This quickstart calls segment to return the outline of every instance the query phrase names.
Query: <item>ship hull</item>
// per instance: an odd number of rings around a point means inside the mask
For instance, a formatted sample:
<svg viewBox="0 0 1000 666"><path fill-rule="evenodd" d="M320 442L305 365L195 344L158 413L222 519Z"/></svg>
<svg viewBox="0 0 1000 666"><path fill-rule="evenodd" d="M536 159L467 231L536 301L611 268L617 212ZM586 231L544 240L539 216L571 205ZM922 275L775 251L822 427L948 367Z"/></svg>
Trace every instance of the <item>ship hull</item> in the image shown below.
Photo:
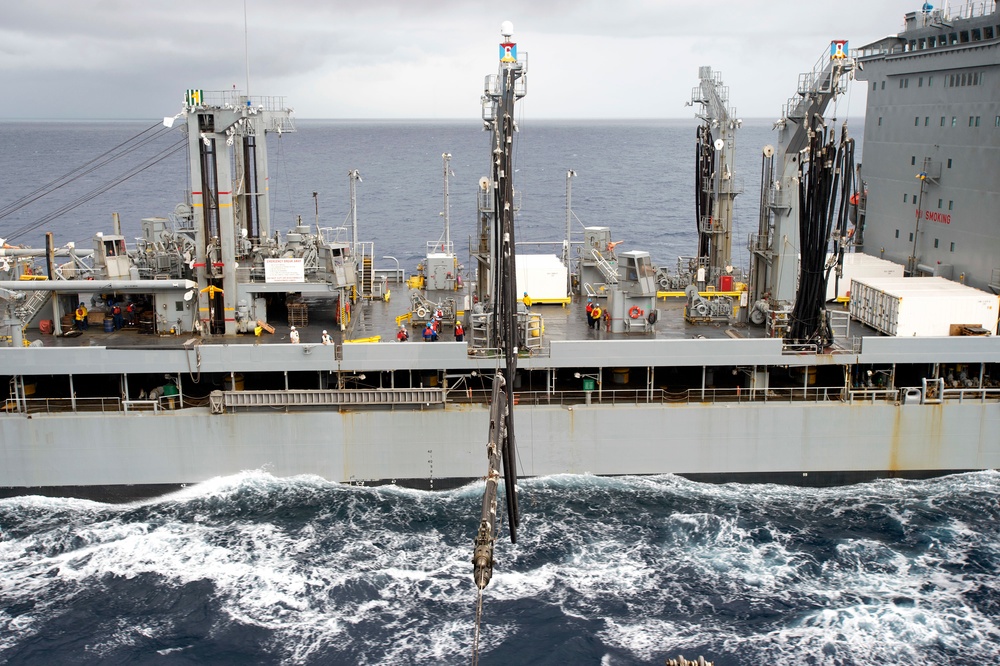
<svg viewBox="0 0 1000 666"><path fill-rule="evenodd" d="M484 475L485 440L474 435L487 432L488 411L480 405L451 405L423 410L306 411L282 413L212 414L206 409L134 414L58 414L3 418L0 427L5 444L0 486L2 495L42 494L125 500L165 493L180 487L250 470L262 470L279 477L314 475L333 482L400 485L438 489L455 487ZM517 413L519 469L525 477L561 474L642 475L673 473L701 481L770 482L803 485L834 485L887 477L922 478L963 471L1000 468L1000 441L987 435L1000 430L1000 403L913 404L827 403L737 403L733 404L524 406Z"/></svg>

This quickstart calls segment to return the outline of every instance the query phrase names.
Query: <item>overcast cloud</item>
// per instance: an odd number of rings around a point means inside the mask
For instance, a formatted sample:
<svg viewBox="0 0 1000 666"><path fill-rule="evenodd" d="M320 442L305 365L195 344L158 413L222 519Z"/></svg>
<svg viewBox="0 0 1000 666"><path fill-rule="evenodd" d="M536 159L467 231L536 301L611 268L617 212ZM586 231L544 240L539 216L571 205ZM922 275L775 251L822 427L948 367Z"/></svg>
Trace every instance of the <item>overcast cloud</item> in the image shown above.
<svg viewBox="0 0 1000 666"><path fill-rule="evenodd" d="M901 30L903 13L921 8L917 0L843 0L834 3L797 0L699 2L694 0L514 0L503 3L476 3L445 0L281 0L246 0L251 95L283 96L299 118L477 118L484 75L496 72L500 22L512 20L520 53L529 53L528 94L521 111L528 118L691 118L693 110L684 106L698 80L698 65L712 65L730 88L730 101L741 117L778 117L783 103L794 93L798 74L811 68L832 39L849 39L853 48ZM7 94L0 118L157 118L178 112L185 89L247 89L243 0L153 2L145 0L35 0L6 4L0 32L0 72ZM852 116L864 114L865 88L857 84L842 104Z"/></svg>

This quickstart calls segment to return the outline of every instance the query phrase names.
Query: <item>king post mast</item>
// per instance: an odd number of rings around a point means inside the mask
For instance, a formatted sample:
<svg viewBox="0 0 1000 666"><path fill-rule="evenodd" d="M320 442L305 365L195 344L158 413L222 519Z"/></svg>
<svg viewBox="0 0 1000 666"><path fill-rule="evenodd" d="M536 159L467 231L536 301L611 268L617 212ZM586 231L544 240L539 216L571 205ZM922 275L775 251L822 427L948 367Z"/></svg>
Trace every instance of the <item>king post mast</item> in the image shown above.
<svg viewBox="0 0 1000 666"><path fill-rule="evenodd" d="M235 316L238 298L237 269L241 260L250 268L250 249L270 235L266 132L294 131L290 109L283 107L283 99L276 97L249 98L236 91L209 92L188 90L182 114L186 116L191 180L191 197L197 255L191 264L199 291L199 319L204 335L233 335L237 334Z"/></svg>
<svg viewBox="0 0 1000 666"><path fill-rule="evenodd" d="M512 41L513 25L506 21L501 26L500 63L498 74L487 78L483 100L485 126L491 130L491 182L487 184L493 191L492 232L489 237L490 247L489 277L479 276L479 281L488 280L489 290L483 304L492 309L491 338L503 363L495 375L491 402L487 476L480 524L475 543L473 562L475 584L481 590L489 583L493 567L493 546L499 530L496 507L501 461L511 542L515 544L519 517L516 493L516 460L513 415L513 389L518 353L517 299L516 291L513 162L514 102L526 94L525 65L518 60L516 44Z"/></svg>

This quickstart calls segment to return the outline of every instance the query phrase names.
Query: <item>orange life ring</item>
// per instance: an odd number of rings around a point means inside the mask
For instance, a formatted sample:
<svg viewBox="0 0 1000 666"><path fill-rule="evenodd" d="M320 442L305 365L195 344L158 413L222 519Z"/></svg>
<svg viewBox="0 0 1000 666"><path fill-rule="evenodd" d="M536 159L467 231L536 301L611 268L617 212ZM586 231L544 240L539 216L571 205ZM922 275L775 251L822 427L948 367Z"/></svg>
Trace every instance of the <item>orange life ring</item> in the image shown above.
<svg viewBox="0 0 1000 666"><path fill-rule="evenodd" d="M640 318L644 314L642 309L637 306L632 306L629 311L629 315L631 319L636 319Z"/></svg>

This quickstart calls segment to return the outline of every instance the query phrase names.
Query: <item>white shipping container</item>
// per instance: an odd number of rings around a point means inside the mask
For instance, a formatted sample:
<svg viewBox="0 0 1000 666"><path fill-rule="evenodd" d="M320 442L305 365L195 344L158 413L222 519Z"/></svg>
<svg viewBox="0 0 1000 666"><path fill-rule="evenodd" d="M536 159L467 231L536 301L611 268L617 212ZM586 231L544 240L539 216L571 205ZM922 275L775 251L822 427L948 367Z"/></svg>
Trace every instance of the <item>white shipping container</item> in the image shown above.
<svg viewBox="0 0 1000 666"><path fill-rule="evenodd" d="M567 269L558 256L554 255L527 255L517 254L516 259L516 295L520 301L526 291L531 300L542 302L546 301L557 302L563 301L568 297L567 288Z"/></svg>
<svg viewBox="0 0 1000 666"><path fill-rule="evenodd" d="M835 270L831 272L828 282L826 297L828 301L837 298L850 298L851 281L856 278L860 279L871 278L896 277L903 277L904 269L903 265L873 256L859 253L844 254L842 276L838 281L835 274Z"/></svg>
<svg viewBox="0 0 1000 666"><path fill-rule="evenodd" d="M852 280L850 310L852 317L889 336L947 336L951 334L951 326L956 324L981 326L992 333L996 333L1000 308L1000 297L939 277L900 277L896 278L857 278Z"/></svg>

